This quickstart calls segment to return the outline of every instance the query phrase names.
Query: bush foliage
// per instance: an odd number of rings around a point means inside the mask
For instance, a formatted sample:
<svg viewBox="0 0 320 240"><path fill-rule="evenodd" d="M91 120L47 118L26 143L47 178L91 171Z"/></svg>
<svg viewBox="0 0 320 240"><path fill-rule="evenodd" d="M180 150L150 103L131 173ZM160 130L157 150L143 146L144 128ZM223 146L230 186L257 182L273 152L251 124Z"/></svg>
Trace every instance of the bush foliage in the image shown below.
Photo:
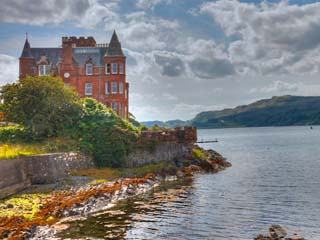
<svg viewBox="0 0 320 240"><path fill-rule="evenodd" d="M137 138L136 134L131 124L117 116L117 114L111 109L91 98L85 98L82 102L82 114L78 120L78 123L70 129L74 138L79 139L80 149L84 152L92 155L96 162L97 166L101 167L104 166L114 166L118 167L124 165L124 158L130 151L132 149Z"/></svg>
<svg viewBox="0 0 320 240"><path fill-rule="evenodd" d="M50 76L43 77L28 77L15 84L9 84L2 87L2 94L4 102L1 107L5 113L6 120L22 125L22 127L9 127L0 129L0 141L5 142L41 140L59 136L75 142L77 146L73 146L73 149L79 149L83 152L92 156L96 162L97 166L123 166L125 157L135 145L138 129L135 130L131 124L121 118L111 109L91 98L80 99L76 92L69 87L65 86L61 79Z"/></svg>
<svg viewBox="0 0 320 240"><path fill-rule="evenodd" d="M18 83L8 84L2 87L2 95L4 103L1 108L5 113L5 120L23 125L32 135L38 138L55 137L63 130L64 126L74 123L74 116L78 115L81 110L79 103L80 98L74 90L64 84L60 78L49 76L42 76L40 77L28 77L19 81Z"/></svg>

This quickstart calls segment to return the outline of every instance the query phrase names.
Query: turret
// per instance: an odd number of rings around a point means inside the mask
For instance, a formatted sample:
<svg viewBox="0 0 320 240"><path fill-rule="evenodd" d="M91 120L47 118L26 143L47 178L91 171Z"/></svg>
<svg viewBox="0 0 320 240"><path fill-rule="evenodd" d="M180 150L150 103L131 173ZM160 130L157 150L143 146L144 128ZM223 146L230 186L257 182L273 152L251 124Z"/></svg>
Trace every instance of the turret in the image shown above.
<svg viewBox="0 0 320 240"><path fill-rule="evenodd" d="M126 81L126 58L122 50L120 41L118 39L116 32L114 31L104 57L105 69L105 73L108 77L110 81L106 84L111 84L110 86L111 92L114 93L110 95L113 99L111 102L111 106L116 113L120 116L127 119L129 110L128 109L128 91L129 85Z"/></svg>
<svg viewBox="0 0 320 240"><path fill-rule="evenodd" d="M30 44L28 40L28 36L26 34L26 38L23 50L21 55L19 59L19 78L21 79L27 76L27 75L32 76L36 75L36 66L35 61L31 53L31 51Z"/></svg>
<svg viewBox="0 0 320 240"><path fill-rule="evenodd" d="M124 56L124 55L121 48L121 43L119 41L116 33L114 29L114 31L112 37L109 44L108 48L106 52L106 56Z"/></svg>

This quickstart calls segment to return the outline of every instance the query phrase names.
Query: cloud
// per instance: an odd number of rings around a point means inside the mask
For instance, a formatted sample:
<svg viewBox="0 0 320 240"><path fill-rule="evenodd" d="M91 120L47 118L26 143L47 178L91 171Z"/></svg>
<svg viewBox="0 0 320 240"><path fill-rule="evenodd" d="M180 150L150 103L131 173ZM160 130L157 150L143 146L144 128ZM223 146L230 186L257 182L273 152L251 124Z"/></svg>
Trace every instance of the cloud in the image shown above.
<svg viewBox="0 0 320 240"><path fill-rule="evenodd" d="M47 24L60 24L66 21L71 21L76 23L76 25L91 28L95 27L99 23L104 21L109 23L113 20L115 20L117 16L114 11L119 1L111 1L102 3L97 0L48 0L44 1L38 0L5 0L1 2L0 15L0 21L4 22L17 23L41 26Z"/></svg>
<svg viewBox="0 0 320 240"><path fill-rule="evenodd" d="M5 85L5 84L14 82L18 80L19 66L18 59L8 55L0 54L0 86Z"/></svg>
<svg viewBox="0 0 320 240"><path fill-rule="evenodd" d="M193 72L197 77L201 78L205 78L209 79L223 77L234 74L235 72L234 67L228 60L224 59L204 59L199 58L195 59L190 62L190 66Z"/></svg>
<svg viewBox="0 0 320 240"><path fill-rule="evenodd" d="M162 95L165 99L169 100L174 101L178 99L177 96L174 95L169 93L163 93Z"/></svg>
<svg viewBox="0 0 320 240"><path fill-rule="evenodd" d="M146 9L152 9L156 6L160 4L170 4L174 2L174 0L139 0L136 2L136 6L139 8Z"/></svg>
<svg viewBox="0 0 320 240"><path fill-rule="evenodd" d="M176 53L172 52L154 52L154 58L156 63L161 67L162 71L162 75L172 77L176 77L182 75L185 71L185 67L184 62Z"/></svg>
<svg viewBox="0 0 320 240"><path fill-rule="evenodd" d="M171 114L172 118L170 119L175 119L179 118L185 120L189 120L194 117L194 116L200 112L204 111L208 111L217 110L225 108L226 105L223 104L219 105L212 105L194 104L182 103L178 103L174 105L171 111Z"/></svg>
<svg viewBox="0 0 320 240"><path fill-rule="evenodd" d="M297 92L299 89L299 85L296 83L292 83L276 80L278 81L274 81L271 85L265 87L259 88L252 88L250 91L250 93L280 93L278 92L286 93L290 93Z"/></svg>
<svg viewBox="0 0 320 240"><path fill-rule="evenodd" d="M262 74L285 73L299 73L302 71L318 71L320 62L319 54L320 50L320 3L305 4L301 6L295 5L290 5L287 1L271 4L264 1L260 4L245 3L234 0L219 0L215 2L209 2L203 3L200 7L199 13L210 15L213 19L221 28L225 35L229 39L226 44L226 48L232 63L237 66L237 72L244 73L251 71Z"/></svg>

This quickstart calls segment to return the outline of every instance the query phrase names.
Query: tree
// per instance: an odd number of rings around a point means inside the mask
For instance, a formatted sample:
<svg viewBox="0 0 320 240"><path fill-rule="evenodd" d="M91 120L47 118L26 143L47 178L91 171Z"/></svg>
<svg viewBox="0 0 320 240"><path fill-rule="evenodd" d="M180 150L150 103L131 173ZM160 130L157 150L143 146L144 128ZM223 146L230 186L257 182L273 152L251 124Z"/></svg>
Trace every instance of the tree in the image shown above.
<svg viewBox="0 0 320 240"><path fill-rule="evenodd" d="M79 139L80 149L90 155L92 155L98 167L110 166L117 167L124 165L125 156L132 150L137 139L136 133L131 124L121 118L110 108L108 108L94 99L90 98L82 99L82 113L80 118L77 123L70 129L74 139Z"/></svg>
<svg viewBox="0 0 320 240"><path fill-rule="evenodd" d="M2 87L3 108L6 120L23 125L37 138L50 137L56 136L63 131L64 127L68 125L72 125L81 111L80 99L77 93L72 89L64 84L60 78L50 76L32 77L29 76L19 81L18 83L8 84Z"/></svg>

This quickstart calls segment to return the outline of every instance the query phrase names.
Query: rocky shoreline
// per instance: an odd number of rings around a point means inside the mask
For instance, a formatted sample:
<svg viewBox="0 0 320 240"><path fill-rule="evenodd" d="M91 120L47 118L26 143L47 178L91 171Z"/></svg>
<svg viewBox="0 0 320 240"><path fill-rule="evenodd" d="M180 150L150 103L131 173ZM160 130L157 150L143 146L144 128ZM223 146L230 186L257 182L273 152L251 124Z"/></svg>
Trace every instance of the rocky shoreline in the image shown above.
<svg viewBox="0 0 320 240"><path fill-rule="evenodd" d="M304 240L306 239L301 236L300 236L296 233L292 234L292 236L287 236L288 234L286 230L286 229L279 225L273 224L275 225L271 225L268 230L269 230L269 236L260 234L256 237L255 236L254 240Z"/></svg>
<svg viewBox="0 0 320 240"><path fill-rule="evenodd" d="M0 228L0 238L15 239L60 239L54 236L60 231L68 226L64 223L73 219L77 219L85 217L107 209L115 205L118 201L132 197L149 191L165 181L173 181L179 178L192 176L194 172L218 172L226 168L232 166L220 154L212 150L205 150L198 147L192 146L186 152L185 156L181 159L175 159L174 163L175 167L169 170L163 168L160 172L154 173L150 173L141 178L125 178L110 182L100 183L93 186L88 184L67 191L54 193L46 202L42 203L40 210L36 215L35 219L25 219L21 217L14 217L1 219ZM201 152L201 156L195 156L194 150Z"/></svg>

